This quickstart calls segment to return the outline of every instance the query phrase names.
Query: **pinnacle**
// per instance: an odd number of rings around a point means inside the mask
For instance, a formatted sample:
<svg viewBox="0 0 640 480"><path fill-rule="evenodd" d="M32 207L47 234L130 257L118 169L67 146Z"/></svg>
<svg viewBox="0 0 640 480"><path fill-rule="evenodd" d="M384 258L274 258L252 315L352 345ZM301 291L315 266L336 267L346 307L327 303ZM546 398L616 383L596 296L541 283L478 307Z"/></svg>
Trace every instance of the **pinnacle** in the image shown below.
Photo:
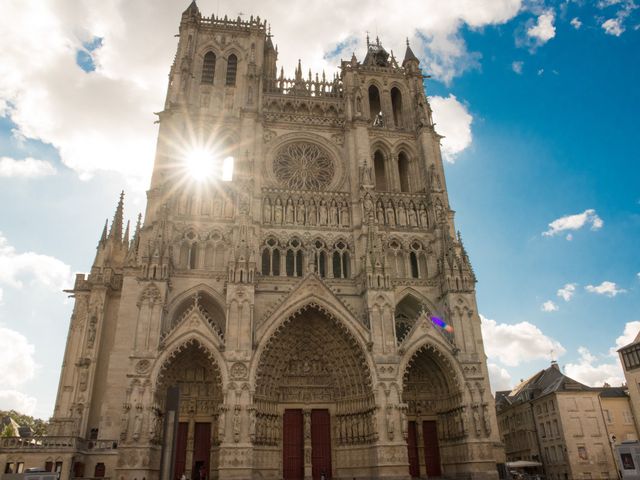
<svg viewBox="0 0 640 480"><path fill-rule="evenodd" d="M124 195L124 191L122 191L114 214L114 218L109 232L108 239L114 238L119 241L121 241L123 236L123 211Z"/></svg>

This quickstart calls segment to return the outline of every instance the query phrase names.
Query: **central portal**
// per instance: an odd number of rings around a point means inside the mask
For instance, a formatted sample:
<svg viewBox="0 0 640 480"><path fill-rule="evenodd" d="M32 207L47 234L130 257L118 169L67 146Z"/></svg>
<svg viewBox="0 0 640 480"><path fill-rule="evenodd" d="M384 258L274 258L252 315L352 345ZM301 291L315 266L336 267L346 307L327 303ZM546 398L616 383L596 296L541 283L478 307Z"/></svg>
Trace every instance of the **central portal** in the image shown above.
<svg viewBox="0 0 640 480"><path fill-rule="evenodd" d="M309 307L290 319L271 337L262 354L258 368L255 393L256 433L254 445L261 463L258 467L269 476L288 480L346 478L368 476L372 464L369 455L377 434L373 419L375 407L367 363L360 346L342 324L315 307Z"/></svg>
<svg viewBox="0 0 640 480"><path fill-rule="evenodd" d="M283 416L283 480L303 480L305 476L305 432L310 429L311 445L311 475L314 480L329 479L331 475L331 436L330 415L328 409L313 409L310 414L305 415L301 409L286 409ZM306 424L310 421L310 427Z"/></svg>

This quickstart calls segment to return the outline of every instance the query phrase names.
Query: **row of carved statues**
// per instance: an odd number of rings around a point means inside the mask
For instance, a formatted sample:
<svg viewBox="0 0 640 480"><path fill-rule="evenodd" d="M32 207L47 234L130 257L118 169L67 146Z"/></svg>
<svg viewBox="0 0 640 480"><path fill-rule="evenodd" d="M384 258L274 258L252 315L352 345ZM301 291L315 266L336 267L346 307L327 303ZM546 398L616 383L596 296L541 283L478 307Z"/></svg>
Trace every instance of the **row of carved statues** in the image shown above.
<svg viewBox="0 0 640 480"><path fill-rule="evenodd" d="M340 199L306 199L301 197L296 200L290 197L283 201L278 195L272 198L268 197L263 198L263 220L264 224L285 225L300 225L346 227L350 226L350 214L348 201Z"/></svg>

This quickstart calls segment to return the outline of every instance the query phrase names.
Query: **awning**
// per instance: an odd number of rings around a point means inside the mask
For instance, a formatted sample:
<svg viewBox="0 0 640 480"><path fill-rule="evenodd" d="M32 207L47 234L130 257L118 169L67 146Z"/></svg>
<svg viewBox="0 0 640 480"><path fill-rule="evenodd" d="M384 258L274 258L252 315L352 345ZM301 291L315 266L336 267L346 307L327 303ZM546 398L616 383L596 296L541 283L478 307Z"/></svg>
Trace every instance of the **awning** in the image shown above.
<svg viewBox="0 0 640 480"><path fill-rule="evenodd" d="M533 461L517 460L519 461L507 462L506 464L507 468L518 468L533 467L537 467L542 466L542 463Z"/></svg>

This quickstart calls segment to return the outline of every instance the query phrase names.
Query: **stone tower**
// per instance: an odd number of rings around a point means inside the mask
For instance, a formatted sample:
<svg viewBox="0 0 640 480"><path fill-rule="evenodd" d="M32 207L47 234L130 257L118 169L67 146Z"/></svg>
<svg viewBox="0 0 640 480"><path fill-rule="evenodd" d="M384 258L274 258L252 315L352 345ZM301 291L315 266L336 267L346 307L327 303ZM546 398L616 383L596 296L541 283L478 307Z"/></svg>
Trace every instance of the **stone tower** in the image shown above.
<svg viewBox="0 0 640 480"><path fill-rule="evenodd" d="M174 464L174 478L313 478L404 479L421 476L494 480L502 458L475 297L475 276L455 225L447 194L438 136L434 129L419 63L408 44L401 64L378 41L368 41L365 58L342 61L337 75L304 73L299 62L292 79L276 67L278 52L263 20L203 17L194 1L181 16L177 53L171 69L165 107L161 114L157 150L145 215L129 239L129 226L123 235L122 197L110 227L105 226L90 275L79 275L72 291L75 301L53 422L54 435L75 440L62 459L71 463L75 477L111 476L120 480L158 480L163 444ZM179 386L179 408L174 448L167 436L167 389ZM195 149L205 156L205 173L194 179L184 165ZM233 178L224 180L218 172L230 157L234 164ZM17 456L21 449L1 451Z"/></svg>

